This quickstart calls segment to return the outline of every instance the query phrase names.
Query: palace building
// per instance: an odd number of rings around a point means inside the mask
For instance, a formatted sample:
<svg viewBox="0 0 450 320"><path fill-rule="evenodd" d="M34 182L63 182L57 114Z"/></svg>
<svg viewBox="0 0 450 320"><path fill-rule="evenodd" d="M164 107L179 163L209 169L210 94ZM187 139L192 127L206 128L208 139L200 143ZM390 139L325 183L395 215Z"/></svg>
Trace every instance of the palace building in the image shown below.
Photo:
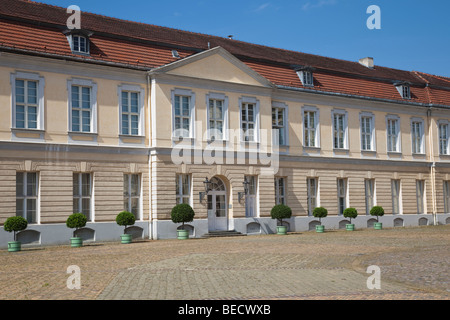
<svg viewBox="0 0 450 320"><path fill-rule="evenodd" d="M81 29L69 29L67 9L25 0L1 0L0 13L0 225L10 216L24 216L29 222L27 230L18 235L23 244L67 244L73 232L64 223L73 212L85 213L89 223L77 233L87 241L117 241L124 229L115 223L117 213L126 210L135 214L136 224L126 230L136 238L151 239L175 238L178 226L170 220L171 209L178 203L189 203L195 211L195 220L187 225L192 237L201 237L215 231L234 231L249 235L275 233L277 222L269 217L273 205L281 203L292 207L293 217L284 221L290 231L302 232L312 229L319 221L312 216L313 209L320 206L327 209L329 216L321 221L329 229L344 228L348 220L342 216L344 208L355 207L360 215L353 221L357 228L371 227L375 219L368 213L373 206L382 206L386 213L381 219L385 227L413 226L450 223L450 78L420 72L400 70L379 66L369 57L356 61L347 61L264 46L205 34L201 34L81 12ZM0 247L5 247L12 236L0 228Z"/></svg>

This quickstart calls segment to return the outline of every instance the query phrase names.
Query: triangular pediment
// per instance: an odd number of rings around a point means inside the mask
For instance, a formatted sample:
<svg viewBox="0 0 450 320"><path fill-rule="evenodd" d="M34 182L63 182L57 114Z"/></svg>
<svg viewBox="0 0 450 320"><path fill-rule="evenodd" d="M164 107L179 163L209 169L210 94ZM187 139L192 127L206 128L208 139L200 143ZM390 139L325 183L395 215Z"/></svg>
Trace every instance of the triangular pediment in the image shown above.
<svg viewBox="0 0 450 320"><path fill-rule="evenodd" d="M167 74L225 82L257 86L269 87L273 86L270 82L227 51L221 47L217 47L158 68L149 73L159 74L163 73Z"/></svg>

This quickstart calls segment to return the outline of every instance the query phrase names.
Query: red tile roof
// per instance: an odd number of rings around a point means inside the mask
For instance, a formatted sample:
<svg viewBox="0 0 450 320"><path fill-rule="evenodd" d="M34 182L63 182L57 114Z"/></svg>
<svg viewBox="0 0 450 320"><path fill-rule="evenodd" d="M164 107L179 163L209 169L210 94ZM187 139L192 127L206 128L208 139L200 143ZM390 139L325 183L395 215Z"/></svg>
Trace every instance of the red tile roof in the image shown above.
<svg viewBox="0 0 450 320"><path fill-rule="evenodd" d="M67 40L62 32L66 29L66 22L68 15L65 8L23 0L1 0L0 13L0 49L39 54L55 55L92 62L116 63L125 66L149 69L167 64L176 60L172 55L172 49L176 49L182 58L214 47L221 46L274 84L286 88L304 89L295 71L295 66L310 66L315 68L314 75L315 84L312 90L320 92L335 93L379 99L404 101L392 83L398 81L405 81L411 83L411 99L406 102L450 106L450 79L418 72L413 72L377 66L372 69L363 66L357 62L348 61L270 47L214 36L118 19L95 14L82 12L81 17L82 28L94 32L91 38L91 53L89 57L72 54Z"/></svg>

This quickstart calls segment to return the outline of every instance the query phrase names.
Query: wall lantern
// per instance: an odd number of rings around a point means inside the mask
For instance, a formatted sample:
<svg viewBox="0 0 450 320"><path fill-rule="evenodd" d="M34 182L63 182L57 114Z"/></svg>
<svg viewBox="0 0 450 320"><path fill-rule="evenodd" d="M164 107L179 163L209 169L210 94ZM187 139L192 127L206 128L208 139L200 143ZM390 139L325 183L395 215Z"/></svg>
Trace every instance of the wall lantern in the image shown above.
<svg viewBox="0 0 450 320"><path fill-rule="evenodd" d="M242 198L243 198L248 194L249 190L249 183L246 176L245 178L244 176L244 183L243 181L244 188L244 192L238 192L238 202L241 202Z"/></svg>
<svg viewBox="0 0 450 320"><path fill-rule="evenodd" d="M203 182L205 190L204 192L199 192L199 196L200 202L201 204L203 199L211 190L211 181L206 177L205 181Z"/></svg>

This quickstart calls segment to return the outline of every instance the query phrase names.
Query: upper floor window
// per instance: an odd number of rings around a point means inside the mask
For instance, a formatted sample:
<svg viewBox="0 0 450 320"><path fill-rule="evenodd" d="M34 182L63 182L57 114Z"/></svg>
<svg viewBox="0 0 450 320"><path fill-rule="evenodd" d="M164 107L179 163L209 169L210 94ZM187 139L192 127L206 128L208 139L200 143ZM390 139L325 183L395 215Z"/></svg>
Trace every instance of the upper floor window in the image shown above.
<svg viewBox="0 0 450 320"><path fill-rule="evenodd" d="M404 100L405 99L411 99L411 93L410 84L406 82L398 82L400 83L396 83L395 85L398 91Z"/></svg>
<svg viewBox="0 0 450 320"><path fill-rule="evenodd" d="M241 141L248 142L258 142L259 140L258 129L259 131L259 101L254 98L250 98L244 97L240 99L240 114L241 112L240 122L242 133Z"/></svg>
<svg viewBox="0 0 450 320"><path fill-rule="evenodd" d="M303 131L304 135L304 147L320 147L319 142L319 113L316 107L303 107L303 121L304 127Z"/></svg>
<svg viewBox="0 0 450 320"><path fill-rule="evenodd" d="M347 119L347 113L344 111L336 111L336 110L332 112L333 128L333 145L334 149L348 149L348 141L347 134L348 130Z"/></svg>
<svg viewBox="0 0 450 320"><path fill-rule="evenodd" d="M38 75L33 73L28 73L19 72L11 74L12 98L12 127L18 129L31 129L44 130L44 79Z"/></svg>
<svg viewBox="0 0 450 320"><path fill-rule="evenodd" d="M63 32L66 36L70 46L71 51L75 54L88 55L90 54L90 37L91 37L93 33L89 31L77 29L70 29L72 30L67 30Z"/></svg>
<svg viewBox="0 0 450 320"><path fill-rule="evenodd" d="M72 48L73 52L84 53L88 54L89 52L89 41L86 37L77 35L73 35L72 38L73 43L73 47Z"/></svg>
<svg viewBox="0 0 450 320"><path fill-rule="evenodd" d="M439 151L441 155L449 155L449 124L446 122L442 122L440 123L439 124Z"/></svg>
<svg viewBox="0 0 450 320"><path fill-rule="evenodd" d="M227 140L228 114L228 98L224 94L214 93L209 93L207 96L207 107L208 105L207 114L207 123L208 133L207 138L212 141L217 140Z"/></svg>
<svg viewBox="0 0 450 320"><path fill-rule="evenodd" d="M400 152L400 132L399 121L398 117L390 116L388 116L386 120L387 130L387 151L390 152Z"/></svg>
<svg viewBox="0 0 450 320"><path fill-rule="evenodd" d="M314 86L313 69L309 67L304 67L304 66L297 69L297 74L303 85L304 86Z"/></svg>
<svg viewBox="0 0 450 320"><path fill-rule="evenodd" d="M120 121L120 134L125 135L143 135L144 131L143 107L144 109L143 100L144 91L140 86L120 85L119 88L119 99Z"/></svg>
<svg viewBox="0 0 450 320"><path fill-rule="evenodd" d="M275 135L274 138L274 144L276 145L283 146L287 145L287 125L286 121L287 117L286 115L287 111L286 107L280 104L272 105L272 129Z"/></svg>
<svg viewBox="0 0 450 320"><path fill-rule="evenodd" d="M374 151L375 149L375 145L374 120L374 116L371 114L367 114L363 113L365 114L361 114L360 118L361 138L361 150L366 151Z"/></svg>
<svg viewBox="0 0 450 320"><path fill-rule="evenodd" d="M422 119L412 119L411 123L411 127L412 151L413 154L423 154L424 152L424 131L423 124L424 124Z"/></svg>
<svg viewBox="0 0 450 320"><path fill-rule="evenodd" d="M69 131L72 132L93 133L97 133L97 86L93 81L78 79L72 79L68 81L69 101Z"/></svg>
<svg viewBox="0 0 450 320"><path fill-rule="evenodd" d="M195 94L189 90L179 89L172 90L173 117L173 132L172 134L173 138L194 138L194 129L195 107Z"/></svg>

